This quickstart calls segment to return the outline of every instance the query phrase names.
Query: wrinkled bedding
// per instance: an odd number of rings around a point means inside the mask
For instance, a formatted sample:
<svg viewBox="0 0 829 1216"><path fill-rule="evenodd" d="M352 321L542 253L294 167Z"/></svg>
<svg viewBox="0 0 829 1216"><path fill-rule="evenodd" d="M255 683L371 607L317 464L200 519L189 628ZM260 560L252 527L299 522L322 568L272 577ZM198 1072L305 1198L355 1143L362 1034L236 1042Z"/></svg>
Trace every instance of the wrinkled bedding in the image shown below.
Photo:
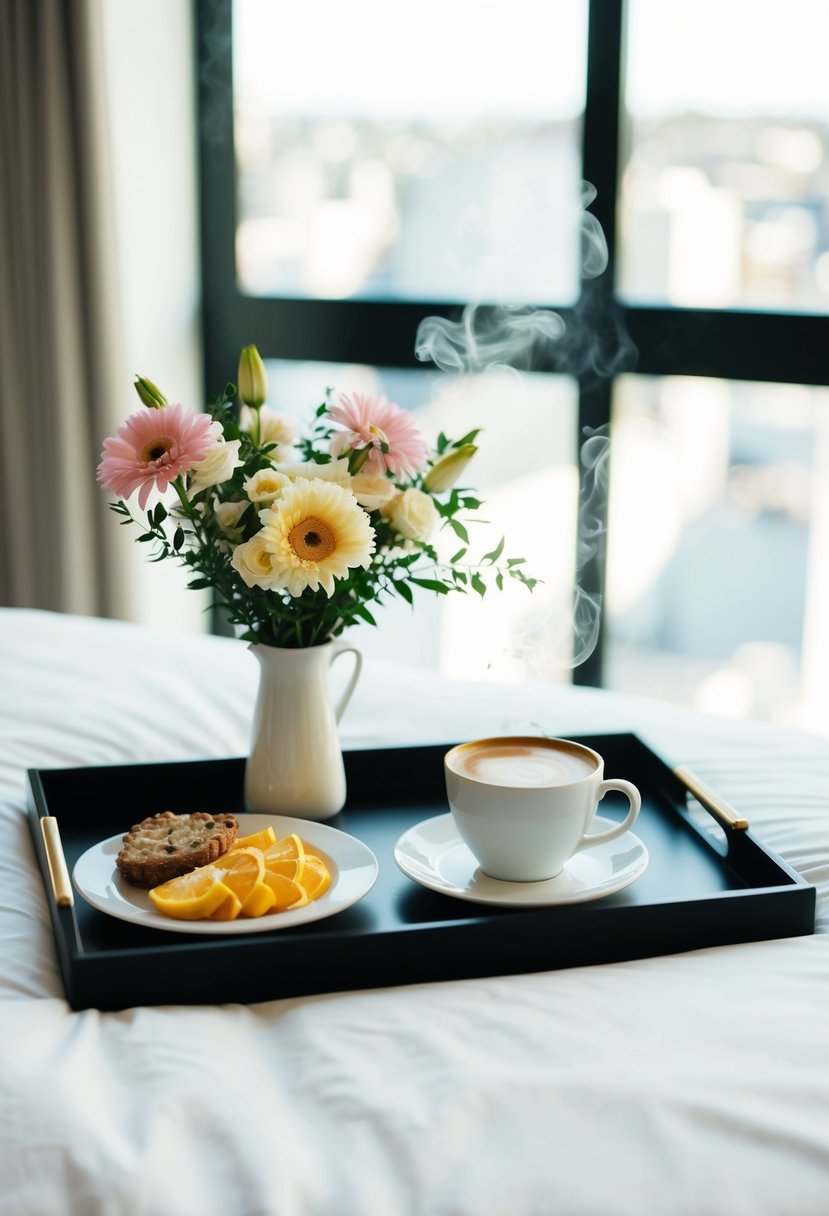
<svg viewBox="0 0 829 1216"><path fill-rule="evenodd" d="M559 1214L826 1216L829 1199L829 742L752 723L707 718L650 701L567 687L463 685L400 666L368 664L341 727L345 747L470 737L538 725L558 735L632 729L673 763L686 763L750 819L755 834L818 888L816 935L563 971L281 1000L252 1006L135 1008L120 1013L72 1012L64 999L46 899L26 820L26 769L239 755L245 752L258 671L242 642L152 632L124 623L5 608L0 611L0 1093L0 1215L297 1216L552 1216Z"/></svg>

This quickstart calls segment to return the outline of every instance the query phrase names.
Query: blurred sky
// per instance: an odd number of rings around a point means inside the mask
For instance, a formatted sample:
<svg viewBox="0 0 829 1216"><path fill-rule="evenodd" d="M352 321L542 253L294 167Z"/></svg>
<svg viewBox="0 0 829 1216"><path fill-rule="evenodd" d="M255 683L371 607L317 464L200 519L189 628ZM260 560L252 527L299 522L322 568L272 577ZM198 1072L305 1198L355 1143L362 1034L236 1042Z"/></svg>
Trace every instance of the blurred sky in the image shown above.
<svg viewBox="0 0 829 1216"><path fill-rule="evenodd" d="M270 0L235 0L236 88L281 113L371 115L459 120L469 116L562 117L579 112L583 103L586 5L580 0L443 0L424 0L403 8L383 0L309 0L304 4L277 4ZM699 106L719 114L829 115L826 57L829 44L829 0L629 0L628 104L643 115Z"/></svg>

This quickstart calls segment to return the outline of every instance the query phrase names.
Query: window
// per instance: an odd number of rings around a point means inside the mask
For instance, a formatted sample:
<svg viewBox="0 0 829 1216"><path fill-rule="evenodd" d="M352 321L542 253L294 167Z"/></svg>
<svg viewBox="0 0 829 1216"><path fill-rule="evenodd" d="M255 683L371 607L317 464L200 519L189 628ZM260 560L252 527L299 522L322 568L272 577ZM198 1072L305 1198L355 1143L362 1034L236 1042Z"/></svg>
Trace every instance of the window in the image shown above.
<svg viewBox="0 0 829 1216"><path fill-rule="evenodd" d="M829 303L829 100L826 92L823 48L829 38L829 10L811 0L795 0L783 11L771 4L704 0L680 8L651 0L632 0L629 6L626 103L629 152L622 173L621 208L620 287L627 299L692 307L780 309L825 312Z"/></svg>
<svg viewBox="0 0 829 1216"><path fill-rule="evenodd" d="M755 0L667 8L656 0L514 0L507 23L500 4L424 2L407 28L377 0L297 6L262 0L198 0L206 384L221 384L244 342L255 341L268 360L281 405L305 413L324 386L346 373L351 385L381 388L436 431L452 416L483 418L491 445L476 476L516 548L532 548L547 581L531 602L429 604L399 623L437 668L466 677L565 679L677 697L708 709L814 723L829 716L811 671L829 646L820 628L818 551L828 512L822 496L827 402L823 330L829 289L828 109L818 107L827 17L811 0L791 0L784 24L776 6ZM551 309L565 321L567 340L541 348L519 376L496 370L455 379L415 356L417 326L428 316L454 318L471 305ZM359 645L395 656L395 622L388 618ZM741 555L742 571L716 548L725 542ZM580 613L568 601L577 574Z"/></svg>
<svg viewBox="0 0 829 1216"><path fill-rule="evenodd" d="M234 0L234 131L237 167L236 265L240 289L250 295L340 299L527 302L572 302L578 294L579 117L583 108L585 13L581 0L562 0L554 6L533 0L516 0L508 24L499 5L425 0L401 33L398 16L384 0L353 0L348 4L286 5L267 0Z"/></svg>
<svg viewBox="0 0 829 1216"><path fill-rule="evenodd" d="M799 718L826 642L818 591L826 558L820 521L829 508L827 452L823 435L829 416L829 394L824 389L701 378L654 378L620 376L614 400L607 613L607 680L610 685L654 694L713 712L793 723Z"/></svg>

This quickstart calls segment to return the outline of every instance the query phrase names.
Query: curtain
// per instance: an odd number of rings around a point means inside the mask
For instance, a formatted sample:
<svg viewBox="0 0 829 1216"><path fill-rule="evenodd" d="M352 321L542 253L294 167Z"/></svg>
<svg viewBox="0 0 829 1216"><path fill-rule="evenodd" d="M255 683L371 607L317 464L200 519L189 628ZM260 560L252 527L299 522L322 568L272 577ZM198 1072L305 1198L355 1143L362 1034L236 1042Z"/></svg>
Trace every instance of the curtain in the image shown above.
<svg viewBox="0 0 829 1216"><path fill-rule="evenodd" d="M123 615L113 523L94 477L102 439L111 426L107 406L121 391L114 381L121 344L105 112L100 0L0 0L0 604L99 615Z"/></svg>

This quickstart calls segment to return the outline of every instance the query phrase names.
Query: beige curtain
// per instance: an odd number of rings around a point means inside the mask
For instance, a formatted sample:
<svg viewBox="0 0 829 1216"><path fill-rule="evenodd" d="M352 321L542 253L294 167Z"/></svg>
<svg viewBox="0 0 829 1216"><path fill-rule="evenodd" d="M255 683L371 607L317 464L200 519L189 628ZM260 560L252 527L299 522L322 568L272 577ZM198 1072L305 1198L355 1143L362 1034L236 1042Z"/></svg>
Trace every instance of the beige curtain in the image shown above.
<svg viewBox="0 0 829 1216"><path fill-rule="evenodd" d="M0 0L0 604L100 615L121 614L113 533L117 531L94 479L102 439L109 429L107 404L122 392L113 380L121 343L105 119L99 0Z"/></svg>

